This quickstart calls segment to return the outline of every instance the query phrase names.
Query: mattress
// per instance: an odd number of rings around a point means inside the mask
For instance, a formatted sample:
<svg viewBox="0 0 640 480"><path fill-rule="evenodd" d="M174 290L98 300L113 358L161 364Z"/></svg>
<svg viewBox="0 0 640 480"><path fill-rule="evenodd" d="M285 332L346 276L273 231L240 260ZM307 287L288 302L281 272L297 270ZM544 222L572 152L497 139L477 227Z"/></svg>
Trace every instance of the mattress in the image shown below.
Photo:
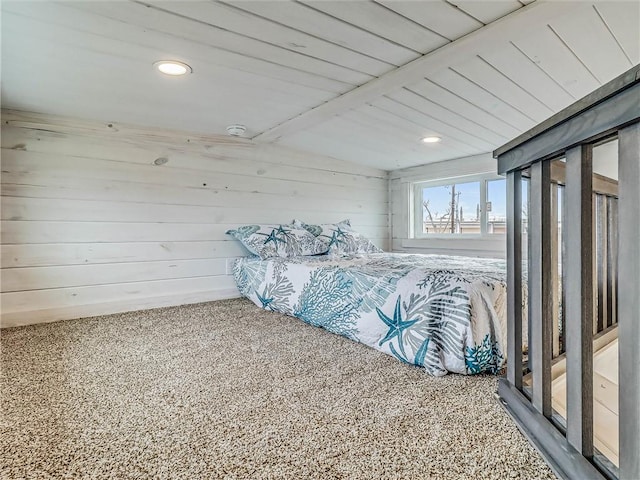
<svg viewBox="0 0 640 480"><path fill-rule="evenodd" d="M428 374L439 376L452 372L462 374L497 373L504 367L506 343L506 264L504 260L432 255L381 253L339 258L324 256L261 259L253 256L239 259L234 266L234 276L240 293L262 308L297 317L305 322L367 345L407 363L424 367Z"/></svg>

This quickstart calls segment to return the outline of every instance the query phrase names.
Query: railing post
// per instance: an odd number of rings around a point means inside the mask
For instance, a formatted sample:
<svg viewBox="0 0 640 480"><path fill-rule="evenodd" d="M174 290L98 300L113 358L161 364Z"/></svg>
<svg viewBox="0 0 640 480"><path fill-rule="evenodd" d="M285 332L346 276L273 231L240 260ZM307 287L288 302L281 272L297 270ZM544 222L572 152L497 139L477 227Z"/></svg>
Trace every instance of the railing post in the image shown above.
<svg viewBox="0 0 640 480"><path fill-rule="evenodd" d="M619 479L624 480L636 480L640 478L640 320L640 254L638 250L640 243L640 123L636 123L619 131L619 153L618 252L619 264L617 285L618 289L619 367L619 430L620 460Z"/></svg>
<svg viewBox="0 0 640 480"><path fill-rule="evenodd" d="M617 210L618 200L613 197L607 197L608 210L607 239L607 327L611 326L617 323L617 286L618 256L617 252L618 246L618 215Z"/></svg>
<svg viewBox="0 0 640 480"><path fill-rule="evenodd" d="M550 208L550 226L551 230L550 235L550 265L552 305L551 308L552 336L552 359L560 355L560 333L559 320L560 290L558 266L559 262L559 228L558 199L560 187L555 183L552 183L551 187Z"/></svg>
<svg viewBox="0 0 640 480"><path fill-rule="evenodd" d="M592 149L592 145L581 145L566 151L566 176L565 199L567 210L567 223L565 233L567 248L566 269L566 323L565 327L566 347L567 415L567 441L587 458L593 457L593 248Z"/></svg>
<svg viewBox="0 0 640 480"><path fill-rule="evenodd" d="M520 171L508 172L507 179L507 328L508 332L507 341L507 378L509 383L521 391L523 374L522 365L522 179Z"/></svg>
<svg viewBox="0 0 640 480"><path fill-rule="evenodd" d="M529 343L529 352L531 360L533 381L532 402L535 409L546 417L551 418L551 390L552 314L553 300L551 288L552 273L551 254L552 246L551 223L551 161L539 161L531 166L530 202L529 221L530 248L529 255L530 260L529 279L529 321L531 325Z"/></svg>
<svg viewBox="0 0 640 480"><path fill-rule="evenodd" d="M563 286L561 292L561 301L563 306L562 311L562 341L560 349L561 354L566 352L566 281L567 259L567 239L566 235L567 215L566 188L566 179L565 181L565 186L562 187L562 206L560 214L561 214L562 237L561 252L561 276L560 280Z"/></svg>
<svg viewBox="0 0 640 480"><path fill-rule="evenodd" d="M608 217L606 196L602 194L596 194L596 210L595 214L596 220L596 241L595 245L596 255L597 287L597 325L596 332L601 332L605 329L608 322L607 313L607 297L608 293L607 288L608 283L607 276L608 272L607 263L607 241L608 237L607 230L608 225L607 218Z"/></svg>

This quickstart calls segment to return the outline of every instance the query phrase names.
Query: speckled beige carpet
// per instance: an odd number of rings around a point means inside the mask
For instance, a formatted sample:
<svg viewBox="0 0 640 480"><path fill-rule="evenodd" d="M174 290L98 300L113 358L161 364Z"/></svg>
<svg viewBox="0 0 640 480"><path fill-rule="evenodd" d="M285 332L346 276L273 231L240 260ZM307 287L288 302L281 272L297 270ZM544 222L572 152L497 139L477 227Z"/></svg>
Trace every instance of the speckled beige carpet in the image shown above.
<svg viewBox="0 0 640 480"><path fill-rule="evenodd" d="M497 379L487 376L430 378L418 368L402 364L389 356L282 315L262 311L246 300L233 300L2 330L0 477L6 479L86 478L257 479L455 479L554 478L550 471L493 398Z"/></svg>

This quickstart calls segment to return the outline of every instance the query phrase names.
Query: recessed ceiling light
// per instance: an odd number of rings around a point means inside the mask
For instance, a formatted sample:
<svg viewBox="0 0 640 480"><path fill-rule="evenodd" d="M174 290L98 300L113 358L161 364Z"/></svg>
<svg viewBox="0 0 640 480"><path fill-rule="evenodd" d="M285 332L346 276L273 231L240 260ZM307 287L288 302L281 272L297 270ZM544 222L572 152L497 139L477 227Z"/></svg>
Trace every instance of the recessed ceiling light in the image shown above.
<svg viewBox="0 0 640 480"><path fill-rule="evenodd" d="M183 75L188 73L192 73L192 68L188 65L182 62L176 61L162 60L164 61L158 61L153 64L160 72L168 75L175 76Z"/></svg>
<svg viewBox="0 0 640 480"><path fill-rule="evenodd" d="M429 136L422 138L422 142L427 143L436 143L441 141L441 137L433 136Z"/></svg>

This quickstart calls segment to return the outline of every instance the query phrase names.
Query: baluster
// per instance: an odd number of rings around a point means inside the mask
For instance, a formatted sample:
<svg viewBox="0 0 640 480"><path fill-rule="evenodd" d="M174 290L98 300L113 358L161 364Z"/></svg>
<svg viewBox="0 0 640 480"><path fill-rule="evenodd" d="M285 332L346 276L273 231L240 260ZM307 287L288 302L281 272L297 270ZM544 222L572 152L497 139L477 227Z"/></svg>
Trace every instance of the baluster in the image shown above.
<svg viewBox="0 0 640 480"><path fill-rule="evenodd" d="M593 227L592 174L592 145L581 145L566 151L567 173L566 177L565 198L567 209L567 223L565 231L567 244L566 275L566 323L565 327L567 400L567 439L572 446L586 457L592 457L593 453L593 276L593 250L592 231Z"/></svg>
<svg viewBox="0 0 640 480"><path fill-rule="evenodd" d="M520 390L522 386L523 371L522 366L522 179L520 170L507 174L507 327L508 331L507 348L507 379L515 387Z"/></svg>
<svg viewBox="0 0 640 480"><path fill-rule="evenodd" d="M551 161L540 161L531 166L530 202L529 221L530 248L529 293L531 335L529 339L529 354L531 359L533 382L532 405L546 417L551 417L551 364L552 342L552 309L553 299L551 290L552 278L552 261L551 196Z"/></svg>
<svg viewBox="0 0 640 480"><path fill-rule="evenodd" d="M638 211L640 207L640 123L636 123L619 131L619 180L618 225L619 238L618 247L618 290L619 304L618 308L619 348L619 410L620 480L640 479L640 323L639 319L640 305L640 256L638 249L640 242L640 217Z"/></svg>

